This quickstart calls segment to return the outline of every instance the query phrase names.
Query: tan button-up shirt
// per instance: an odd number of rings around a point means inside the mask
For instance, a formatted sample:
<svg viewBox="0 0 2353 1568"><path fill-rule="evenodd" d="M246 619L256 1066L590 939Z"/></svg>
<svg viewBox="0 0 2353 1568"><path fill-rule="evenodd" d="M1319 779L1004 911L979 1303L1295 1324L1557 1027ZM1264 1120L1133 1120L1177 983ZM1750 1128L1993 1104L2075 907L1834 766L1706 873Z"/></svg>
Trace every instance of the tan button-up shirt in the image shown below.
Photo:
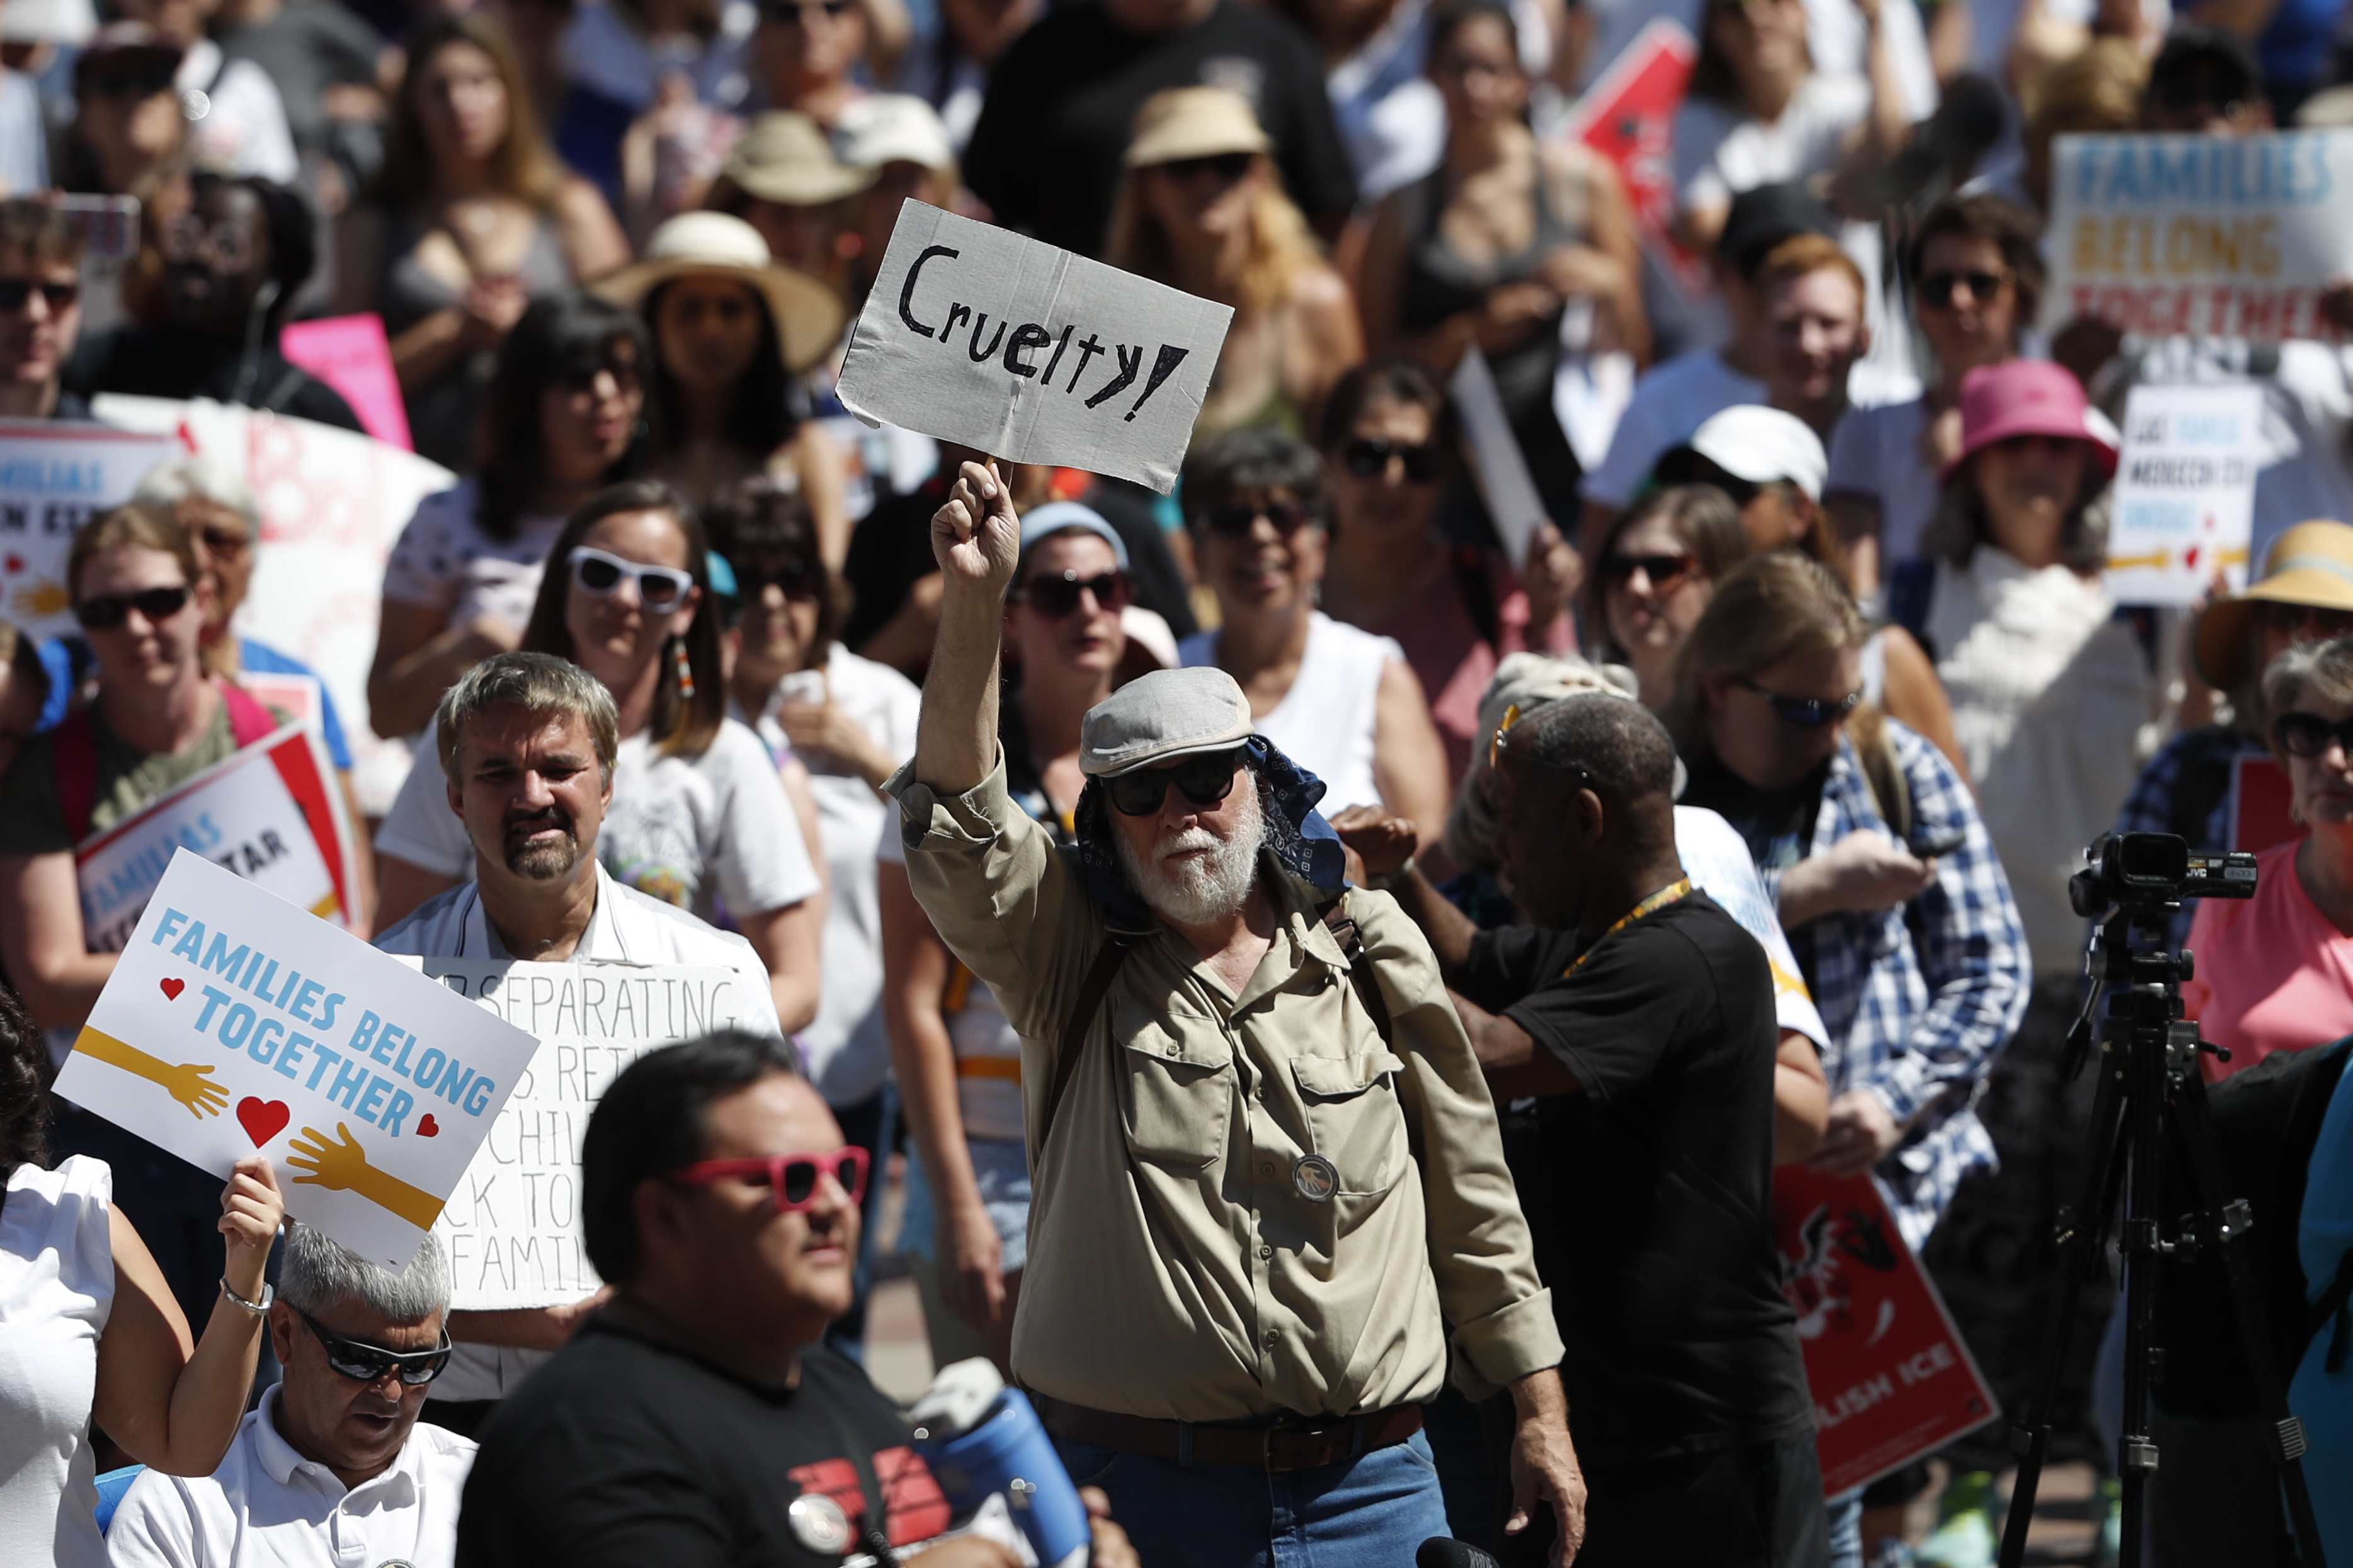
<svg viewBox="0 0 2353 1568"><path fill-rule="evenodd" d="M1387 1046L1347 979L1347 959L1317 914L1312 889L1267 855L1260 863L1280 915L1272 946L1238 995L1164 927L1134 946L1083 1039L1082 1058L1040 1146L1066 1018L1110 925L1076 862L1008 798L1002 761L989 778L962 797L941 798L902 772L888 787L902 803L913 889L951 951L992 989L1022 1041L1022 1083L1034 1193L1012 1360L1017 1377L1041 1394L1112 1412L1188 1421L1363 1413L1436 1395L1446 1373L1442 1321L1454 1322L1459 1381L1474 1394L1559 1363L1563 1348L1503 1153L1492 1101L1425 938L1388 896L1355 889L1347 898L1394 1025ZM1335 1196L1311 1203L1293 1186L1294 1165L1310 1152L1329 1159L1340 1176Z"/></svg>

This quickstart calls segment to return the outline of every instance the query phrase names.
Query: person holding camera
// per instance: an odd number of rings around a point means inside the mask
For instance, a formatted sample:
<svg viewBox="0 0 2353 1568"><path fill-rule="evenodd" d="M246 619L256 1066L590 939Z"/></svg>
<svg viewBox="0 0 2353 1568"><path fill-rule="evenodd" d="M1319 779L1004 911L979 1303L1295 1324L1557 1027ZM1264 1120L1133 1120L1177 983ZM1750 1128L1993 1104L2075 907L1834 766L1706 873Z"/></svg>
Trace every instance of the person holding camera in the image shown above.
<svg viewBox="0 0 2353 1568"><path fill-rule="evenodd" d="M1402 1563L1428 1539L1451 1533L1420 1418L1444 1379L1449 1321L1459 1384L1476 1396L1509 1386L1514 1408L1511 1535L1524 1531L1539 1500L1555 1510L1557 1568L1583 1539L1584 1489L1557 1371L1563 1352L1478 1067L1427 942L1386 895L1344 888L1342 846L1313 807L1321 786L1252 730L1250 703L1230 675L1207 666L1145 675L1094 706L1082 723L1077 844L1069 853L1008 797L997 735L997 656L1020 524L995 470L968 461L931 536L944 577L940 627L912 764L893 777L913 889L952 951L991 991L1021 1039L1025 1124L1035 1192L1010 1357L1078 1482L1101 1482L1151 1565L1272 1563L1275 1551Z"/></svg>

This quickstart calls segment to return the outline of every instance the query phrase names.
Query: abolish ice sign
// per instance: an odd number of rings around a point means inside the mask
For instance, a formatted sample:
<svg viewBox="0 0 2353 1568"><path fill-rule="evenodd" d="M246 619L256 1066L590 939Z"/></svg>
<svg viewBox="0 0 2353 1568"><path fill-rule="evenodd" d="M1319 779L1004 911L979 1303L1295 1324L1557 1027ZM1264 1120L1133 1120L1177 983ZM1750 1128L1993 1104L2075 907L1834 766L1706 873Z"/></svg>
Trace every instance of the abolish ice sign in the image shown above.
<svg viewBox="0 0 2353 1568"><path fill-rule="evenodd" d="M855 324L837 389L844 405L870 424L886 422L1012 460L1065 466L1134 480L1166 494L1173 488L1231 319L1232 310L1018 235L908 199L902 207L871 292Z"/></svg>

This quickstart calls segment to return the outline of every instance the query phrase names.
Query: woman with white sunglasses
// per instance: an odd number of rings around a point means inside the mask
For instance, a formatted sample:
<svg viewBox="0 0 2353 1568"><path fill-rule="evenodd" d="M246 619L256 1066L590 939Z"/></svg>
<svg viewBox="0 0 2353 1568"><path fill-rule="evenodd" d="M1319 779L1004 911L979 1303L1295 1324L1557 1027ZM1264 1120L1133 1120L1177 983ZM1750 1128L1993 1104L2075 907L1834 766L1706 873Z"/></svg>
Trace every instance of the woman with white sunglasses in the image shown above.
<svg viewBox="0 0 2353 1568"><path fill-rule="evenodd" d="M705 536L698 517L676 492L659 481L637 480L610 487L575 512L555 542L521 647L570 659L600 679L616 697L621 737L611 805L597 837L596 854L615 879L742 931L769 971L781 1026L790 1035L815 1017L818 996L823 883L808 850L802 817L757 735L727 717L718 615L702 613L710 592ZM385 926L471 872L474 850L433 769L413 771L378 835Z"/></svg>

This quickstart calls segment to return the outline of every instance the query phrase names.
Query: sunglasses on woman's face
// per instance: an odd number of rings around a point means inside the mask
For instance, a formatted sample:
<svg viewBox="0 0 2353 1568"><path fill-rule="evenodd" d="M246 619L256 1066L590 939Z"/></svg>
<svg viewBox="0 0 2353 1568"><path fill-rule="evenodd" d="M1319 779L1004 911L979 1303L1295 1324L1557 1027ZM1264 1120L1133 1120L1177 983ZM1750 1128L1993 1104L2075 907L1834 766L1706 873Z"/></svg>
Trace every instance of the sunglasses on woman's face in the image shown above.
<svg viewBox="0 0 2353 1568"><path fill-rule="evenodd" d="M396 1373L399 1382L407 1387L422 1386L434 1381L446 1368L454 1349L445 1328L437 1348L403 1353L363 1342L343 1338L326 1330L311 1314L298 1310L298 1314L322 1345L329 1367L340 1375L365 1384L375 1384L389 1373Z"/></svg>
<svg viewBox="0 0 2353 1568"><path fill-rule="evenodd" d="M1074 570L1058 574L1041 574L1029 580L1018 591L1018 601L1039 615L1051 620L1065 619L1082 608L1082 595L1091 595L1097 612L1117 613L1127 606L1132 593L1126 576L1116 570L1082 580Z"/></svg>
<svg viewBox="0 0 2353 1568"><path fill-rule="evenodd" d="M1142 769L1103 781L1113 807L1126 816L1140 817L1156 814L1173 785L1194 808L1208 808L1220 803L1230 794L1240 763L1240 751L1226 751L1187 758L1166 767Z"/></svg>
<svg viewBox="0 0 2353 1568"><path fill-rule="evenodd" d="M1210 532L1236 540L1250 535L1258 519L1264 517L1281 536L1288 538L1309 521L1312 514L1296 501L1270 501L1260 503L1237 503L1208 509L1202 515L1203 523Z"/></svg>
<svg viewBox="0 0 2353 1568"><path fill-rule="evenodd" d="M2353 719L2334 721L2308 711L2292 710L2279 716L2274 723L2274 736L2281 749L2291 755L2306 759L2318 759L2326 754L2333 741L2348 759L2353 759Z"/></svg>
<svg viewBox="0 0 2353 1568"><path fill-rule="evenodd" d="M1739 685L1763 697L1778 718L1785 723L1802 729L1818 729L1844 720L1862 700L1862 692L1856 691L1833 700L1789 696L1774 692L1744 676L1737 680Z"/></svg>
<svg viewBox="0 0 2353 1568"><path fill-rule="evenodd" d="M1238 152L1176 160L1155 165L1166 178L1180 183L1187 183L1206 174L1214 175L1217 184L1221 186L1232 184L1248 174L1254 160L1254 154Z"/></svg>
<svg viewBox="0 0 2353 1568"><path fill-rule="evenodd" d="M1922 277L1920 286L1922 304L1936 308L1950 308L1956 304L1956 291L1965 289L1974 302L1981 305L1990 303L2009 281L2008 274L1978 270L1932 272Z"/></svg>
<svg viewBox="0 0 2353 1568"><path fill-rule="evenodd" d="M695 584L691 574L683 570L630 562L588 546L576 547L569 557L574 582L582 591L596 598L609 598L617 593L625 581L634 583L640 605L649 611L665 612L681 605Z"/></svg>
<svg viewBox="0 0 2353 1568"><path fill-rule="evenodd" d="M853 1207L862 1201L869 1172L869 1152L851 1144L828 1153L795 1153L702 1162L669 1173L668 1180L684 1184L706 1186L728 1178L740 1178L768 1187L775 1208L781 1212L802 1212L813 1207L821 1194L820 1176L830 1176Z"/></svg>
<svg viewBox="0 0 2353 1568"><path fill-rule="evenodd" d="M1384 478L1392 457L1401 461L1404 479L1414 484L1427 484L1437 479L1441 458L1440 447L1433 442L1410 445L1380 438L1352 437L1342 446L1343 463L1352 475L1364 479Z"/></svg>
<svg viewBox="0 0 2353 1568"><path fill-rule="evenodd" d="M132 610L135 609L150 623L159 623L179 613L188 603L194 591L185 584L154 588L130 595L95 596L74 605L75 619L85 628L92 630L111 629L124 625Z"/></svg>
<svg viewBox="0 0 2353 1568"><path fill-rule="evenodd" d="M758 571L731 560L737 580L740 599L747 603L756 598L767 584L774 583L787 600L798 602L814 602L820 599L825 583L822 569L805 560L787 561L768 571Z"/></svg>
<svg viewBox="0 0 2353 1568"><path fill-rule="evenodd" d="M1643 574L1652 594L1665 594L1698 569L1696 560L1688 554L1667 553L1628 554L1613 552L1603 559L1599 569L1604 584L1614 588L1628 586L1638 570Z"/></svg>

